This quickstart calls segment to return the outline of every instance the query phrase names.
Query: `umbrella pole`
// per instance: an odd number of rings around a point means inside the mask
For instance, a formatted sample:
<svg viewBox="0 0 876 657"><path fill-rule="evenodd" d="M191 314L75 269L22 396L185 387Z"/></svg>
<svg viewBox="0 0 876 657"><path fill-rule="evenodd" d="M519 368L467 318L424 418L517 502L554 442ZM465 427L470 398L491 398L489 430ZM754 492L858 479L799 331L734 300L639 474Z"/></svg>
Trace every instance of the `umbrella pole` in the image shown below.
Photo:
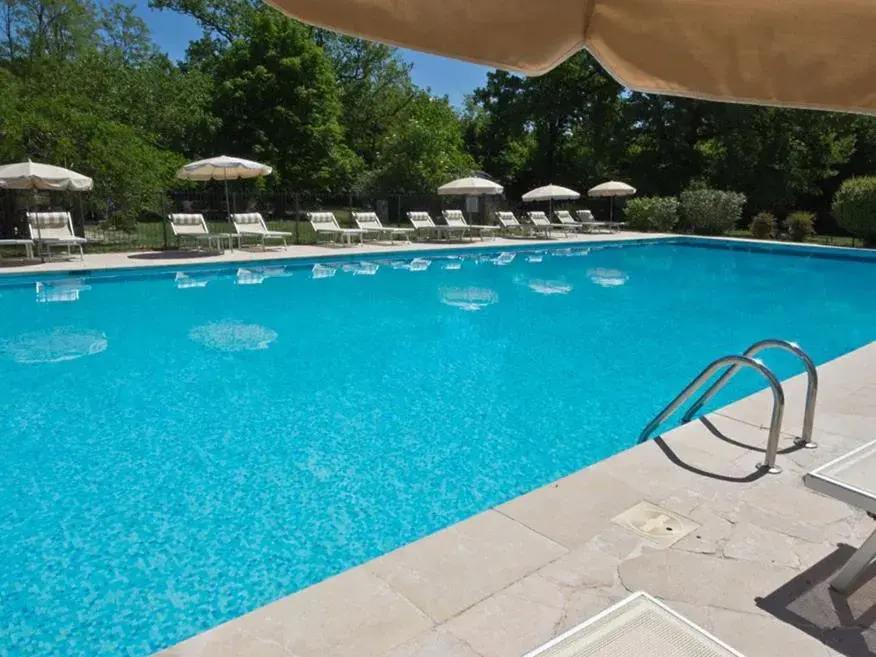
<svg viewBox="0 0 876 657"><path fill-rule="evenodd" d="M228 188L227 179L225 179L224 182L226 205L227 219L230 223L231 217L232 212L229 200L229 192Z"/></svg>
<svg viewBox="0 0 876 657"><path fill-rule="evenodd" d="M37 221L37 247L40 258L40 262L43 263L45 262L45 256L43 248L43 244L41 238L41 226L39 221ZM33 202L34 212L38 211L38 206L36 202L37 194L36 188L33 188L32 196ZM30 230L28 225L28 233L30 233ZM27 223L29 224L29 218Z"/></svg>

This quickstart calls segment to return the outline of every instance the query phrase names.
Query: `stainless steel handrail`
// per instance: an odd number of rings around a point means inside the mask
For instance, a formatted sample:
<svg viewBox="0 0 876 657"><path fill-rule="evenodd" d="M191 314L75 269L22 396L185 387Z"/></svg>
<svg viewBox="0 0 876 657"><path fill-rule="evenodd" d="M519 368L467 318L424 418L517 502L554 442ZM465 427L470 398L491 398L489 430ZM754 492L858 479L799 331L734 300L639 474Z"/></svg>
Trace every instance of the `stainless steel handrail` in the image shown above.
<svg viewBox="0 0 876 657"><path fill-rule="evenodd" d="M779 348L794 354L803 362L807 373L807 387L803 425L800 437L795 438L794 442L798 445L809 448L813 448L817 446L812 440L813 427L818 388L818 376L815 364L802 348L794 342L775 339L764 339L753 344L743 352L743 356L751 358L756 354L768 348ZM687 411L683 417L682 422L689 422L692 418L729 380L740 369L737 364L724 372Z"/></svg>
<svg viewBox="0 0 876 657"><path fill-rule="evenodd" d="M640 435L639 442L644 442L654 430L697 391L703 383L719 370L724 367L731 366L736 370L742 367L749 367L761 373L767 380L772 390L773 396L773 406L764 463L758 463L758 467L774 474L781 473L781 468L775 465L779 437L785 405L784 393L781 384L772 372L760 361L747 356L735 355L728 355L715 360L704 369L700 374L647 425Z"/></svg>

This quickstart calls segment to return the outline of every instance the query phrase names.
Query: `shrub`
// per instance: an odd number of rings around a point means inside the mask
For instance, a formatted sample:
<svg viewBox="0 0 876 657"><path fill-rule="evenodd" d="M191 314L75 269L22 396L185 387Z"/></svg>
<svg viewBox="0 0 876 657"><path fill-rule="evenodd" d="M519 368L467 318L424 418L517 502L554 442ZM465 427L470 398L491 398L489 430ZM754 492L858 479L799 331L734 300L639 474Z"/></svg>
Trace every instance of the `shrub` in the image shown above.
<svg viewBox="0 0 876 657"><path fill-rule="evenodd" d="M746 200L745 195L737 192L725 191L706 188L689 188L682 192L679 198L681 219L685 227L698 234L715 235L723 234L732 228L742 219L742 208Z"/></svg>
<svg viewBox="0 0 876 657"><path fill-rule="evenodd" d="M786 220L786 227L791 240L798 242L804 242L815 233L814 228L815 217L814 213L802 211L791 213Z"/></svg>
<svg viewBox="0 0 876 657"><path fill-rule="evenodd" d="M760 239L765 239L772 238L776 235L777 229L777 221L775 216L768 212L761 212L754 216L750 225L749 230L753 237Z"/></svg>
<svg viewBox="0 0 876 657"><path fill-rule="evenodd" d="M630 199L625 206L625 218L629 227L634 230L643 231L671 232L675 227L678 221L678 213L679 201L674 197L642 197Z"/></svg>
<svg viewBox="0 0 876 657"><path fill-rule="evenodd" d="M871 246L876 244L876 176L868 176L845 180L835 195L832 206L832 212L839 226L850 233L863 239L866 245Z"/></svg>

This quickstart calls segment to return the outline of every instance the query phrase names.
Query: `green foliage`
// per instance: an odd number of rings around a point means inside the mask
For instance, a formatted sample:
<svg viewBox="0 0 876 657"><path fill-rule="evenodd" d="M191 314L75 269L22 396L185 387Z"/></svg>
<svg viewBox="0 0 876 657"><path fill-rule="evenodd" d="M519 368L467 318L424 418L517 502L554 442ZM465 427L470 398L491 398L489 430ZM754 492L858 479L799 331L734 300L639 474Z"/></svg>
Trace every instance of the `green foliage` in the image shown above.
<svg viewBox="0 0 876 657"><path fill-rule="evenodd" d="M671 232L678 222L679 201L674 197L637 197L627 201L625 207L625 218L628 225L632 230L651 232Z"/></svg>
<svg viewBox="0 0 876 657"><path fill-rule="evenodd" d="M840 227L852 234L863 239L867 245L876 245L876 176L866 176L849 179L843 182L833 199L832 211L835 218Z"/></svg>
<svg viewBox="0 0 876 657"><path fill-rule="evenodd" d="M684 190L679 197L682 226L686 229L698 234L711 235L721 235L732 229L742 219L742 209L746 199L743 193L704 188L697 188Z"/></svg>
<svg viewBox="0 0 876 657"><path fill-rule="evenodd" d="M253 17L251 34L245 39L236 39L220 57L216 69L213 112L221 122L214 143L221 144L221 150L246 156L274 165L276 172L271 184L316 191L347 188L359 167L358 159L345 144L340 120L341 106L338 88L332 66L322 49L314 43L308 28L266 7Z"/></svg>
<svg viewBox="0 0 876 657"><path fill-rule="evenodd" d="M333 66L339 87L342 109L341 120L344 130L347 144L369 170L375 165L383 139L390 128L407 120L410 115L410 106L417 96L417 90L410 78L411 65L402 61L397 50L385 45L344 36L321 30L315 34L315 40L322 47Z"/></svg>
<svg viewBox="0 0 876 657"><path fill-rule="evenodd" d="M761 239L771 239L775 237L777 232L778 224L776 217L772 213L766 212L760 212L753 217L749 227L749 231L754 238Z"/></svg>
<svg viewBox="0 0 876 657"><path fill-rule="evenodd" d="M598 66L592 57L583 50L544 76L527 78L501 71L490 72L485 88L477 89L468 105L465 120L466 142L471 153L484 169L503 181L508 194L516 196L535 186L568 178L569 183L605 179L616 173L626 151L629 120L625 113L625 105L620 86Z"/></svg>
<svg viewBox="0 0 876 657"><path fill-rule="evenodd" d="M810 212L798 211L789 215L785 222L785 226L788 232L790 239L797 242L806 242L809 238L815 234L814 226L815 218L815 214Z"/></svg>
<svg viewBox="0 0 876 657"><path fill-rule="evenodd" d="M440 185L455 177L468 174L474 167L474 161L465 150L461 128L457 116L446 98L435 98L421 91L407 109L405 120L385 137L379 149L379 157L371 173L359 182L363 191L432 192Z"/></svg>

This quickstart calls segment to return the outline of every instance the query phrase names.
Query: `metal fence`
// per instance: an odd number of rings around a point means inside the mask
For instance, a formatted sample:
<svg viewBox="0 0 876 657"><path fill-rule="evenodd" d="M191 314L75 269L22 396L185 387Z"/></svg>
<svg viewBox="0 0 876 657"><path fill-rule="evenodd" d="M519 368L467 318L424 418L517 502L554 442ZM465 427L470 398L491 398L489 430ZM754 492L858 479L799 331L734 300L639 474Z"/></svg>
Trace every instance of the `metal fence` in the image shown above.
<svg viewBox="0 0 876 657"><path fill-rule="evenodd" d="M230 212L261 212L270 229L291 232L295 243L304 244L315 242L315 235L307 219L307 211L332 211L342 226L354 227L352 213L356 211L375 211L385 225L408 225L407 211L427 211L437 218L443 209L456 208L466 210L472 223L495 223L492 218L494 210L519 209L502 197L485 197L474 199L440 196L436 194L385 194L365 195L349 193L267 192L230 190L227 199L223 187L217 186L202 190L171 191L160 195L135 216L98 203L87 194L57 193L0 192L0 237L14 237L27 235L25 213L29 210L51 211L62 210L71 212L77 232L89 239L89 250L111 250L174 249L177 244L167 223L167 214L181 212L203 214L211 231L228 233Z"/></svg>
<svg viewBox="0 0 876 657"><path fill-rule="evenodd" d="M464 209L471 223L493 224L495 210L512 210L519 213L529 209L548 209L525 206L519 201L510 201L502 196L473 198L445 197L434 194L387 193L366 195L353 193L320 193L292 191L266 192L231 184L227 199L222 185L207 185L198 189L162 193L135 215L122 211L110 202L101 201L90 194L0 191L0 238L14 238L28 235L25 217L26 210L55 211L71 211L77 233L89 239L89 251L157 250L174 249L178 246L167 223L167 215L176 212L202 213L213 232L230 232L229 214L235 212L261 212L270 229L290 232L294 243L302 244L315 243L315 235L307 219L307 211L332 211L342 226L354 227L352 213L356 211L374 211L385 225L408 226L406 213L410 211L427 211L436 218L443 209ZM849 238L831 220L819 216L819 242L849 244ZM554 203L554 209L590 206L598 216L608 215L608 208L599 204L602 199L582 199L576 202Z"/></svg>

